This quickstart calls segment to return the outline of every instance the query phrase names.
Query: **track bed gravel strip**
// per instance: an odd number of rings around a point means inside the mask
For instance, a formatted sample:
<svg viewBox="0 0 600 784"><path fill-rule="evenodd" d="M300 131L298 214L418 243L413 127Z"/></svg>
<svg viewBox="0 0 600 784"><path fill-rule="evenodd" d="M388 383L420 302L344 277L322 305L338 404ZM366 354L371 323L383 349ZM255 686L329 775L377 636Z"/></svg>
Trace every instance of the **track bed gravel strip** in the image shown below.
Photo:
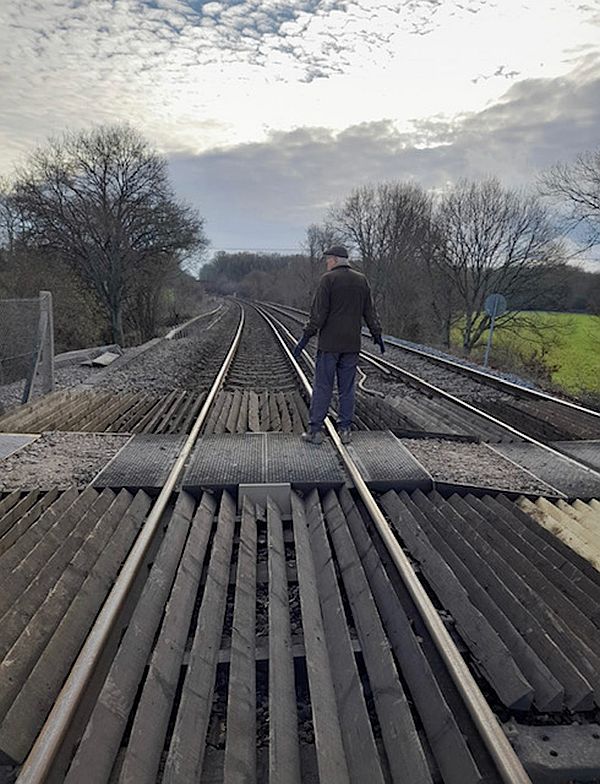
<svg viewBox="0 0 600 784"><path fill-rule="evenodd" d="M50 432L42 434L40 438L0 462L0 488L4 490L26 487L44 489L55 487L65 488L72 485L84 488L102 468L129 441L129 436L124 435Z"/></svg>
<svg viewBox="0 0 600 784"><path fill-rule="evenodd" d="M555 491L540 479L501 456L485 444L465 443L435 439L402 439L402 442L430 473L436 481L453 484L501 489L514 492L551 494Z"/></svg>

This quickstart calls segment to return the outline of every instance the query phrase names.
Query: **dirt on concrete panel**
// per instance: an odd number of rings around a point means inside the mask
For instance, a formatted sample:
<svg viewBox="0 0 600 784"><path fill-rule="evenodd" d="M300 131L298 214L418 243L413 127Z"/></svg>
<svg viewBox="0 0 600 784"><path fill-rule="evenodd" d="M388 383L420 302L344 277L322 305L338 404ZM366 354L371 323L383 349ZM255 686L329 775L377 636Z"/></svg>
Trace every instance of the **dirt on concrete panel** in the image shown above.
<svg viewBox="0 0 600 784"><path fill-rule="evenodd" d="M83 487L87 485L110 459L116 454L129 439L129 435L53 432L46 432L38 439L0 462L0 490L10 490L22 488L41 488L76 486Z"/></svg>
<svg viewBox="0 0 600 784"><path fill-rule="evenodd" d="M432 475L434 480L451 483L488 487L514 491L547 494L551 489L532 475L501 456L484 444L465 443L435 439L401 439L403 443Z"/></svg>

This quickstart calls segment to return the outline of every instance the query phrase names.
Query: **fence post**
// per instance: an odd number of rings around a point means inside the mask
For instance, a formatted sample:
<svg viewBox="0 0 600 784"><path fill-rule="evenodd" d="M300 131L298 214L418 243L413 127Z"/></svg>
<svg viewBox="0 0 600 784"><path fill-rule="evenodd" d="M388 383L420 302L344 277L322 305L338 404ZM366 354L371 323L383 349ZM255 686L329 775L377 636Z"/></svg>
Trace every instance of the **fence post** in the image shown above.
<svg viewBox="0 0 600 784"><path fill-rule="evenodd" d="M43 332L43 340L41 346L41 386L43 394L48 394L54 390L54 340L53 317L53 308L52 295L50 291L40 291L40 323L45 325Z"/></svg>

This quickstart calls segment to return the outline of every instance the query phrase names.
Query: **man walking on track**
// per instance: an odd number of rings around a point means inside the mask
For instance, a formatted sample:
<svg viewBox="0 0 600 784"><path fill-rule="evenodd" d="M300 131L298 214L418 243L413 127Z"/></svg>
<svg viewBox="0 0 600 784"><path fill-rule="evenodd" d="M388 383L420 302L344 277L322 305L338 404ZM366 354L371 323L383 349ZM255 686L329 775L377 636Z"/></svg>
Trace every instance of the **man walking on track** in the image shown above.
<svg viewBox="0 0 600 784"><path fill-rule="evenodd" d="M318 348L310 412L310 431L302 434L303 441L317 445L323 443L322 427L330 405L336 375L339 395L339 419L338 426L341 439L344 444L350 443L355 400L355 378L361 343L362 324L364 319L371 333L374 343L380 347L381 353L385 351L379 319L372 300L369 284L365 276L350 266L347 249L334 245L323 254L328 271L322 276L312 303L310 315L302 337L292 352L297 359L312 336L318 333Z"/></svg>

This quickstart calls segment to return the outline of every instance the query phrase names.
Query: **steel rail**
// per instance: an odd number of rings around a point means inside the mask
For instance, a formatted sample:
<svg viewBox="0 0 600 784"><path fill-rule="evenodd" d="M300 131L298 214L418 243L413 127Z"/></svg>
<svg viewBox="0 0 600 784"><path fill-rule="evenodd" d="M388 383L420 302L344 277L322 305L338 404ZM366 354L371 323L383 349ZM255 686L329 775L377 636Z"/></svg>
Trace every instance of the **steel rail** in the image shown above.
<svg viewBox="0 0 600 784"><path fill-rule="evenodd" d="M385 342L397 349L411 353L462 374L474 376L483 383L511 393L518 397L534 399L542 399L600 419L600 412L586 407L568 400L561 399L542 390L528 388L468 365L464 365L451 359L435 355L415 347L397 344L396 340L385 337Z"/></svg>
<svg viewBox="0 0 600 784"><path fill-rule="evenodd" d="M189 455L197 439L211 406L238 349L245 321L245 310L241 306L240 321L231 345L206 399L173 467L125 562L88 635L76 661L19 774L16 784L44 784L71 726L80 703L107 642L112 632L148 550L160 525L161 519Z"/></svg>
<svg viewBox="0 0 600 784"><path fill-rule="evenodd" d="M359 469L342 442L328 416L325 421L325 427L377 529L438 650L493 761L503 782L507 784L531 784L531 780L465 662L387 521L366 484ZM278 327L293 341L297 340L282 323L257 307L269 325L292 364L307 394L312 394L312 387L303 371L278 331Z"/></svg>
<svg viewBox="0 0 600 784"><path fill-rule="evenodd" d="M451 402L457 406L503 429L520 440L541 448L556 458L577 467L600 481L600 471L580 460L556 448L534 438L503 421L431 383L423 379L411 372L382 357L377 356L365 350L360 350L360 356L379 370L388 373L393 372L418 386ZM292 339L297 340L288 329L281 324Z"/></svg>
<svg viewBox="0 0 600 784"><path fill-rule="evenodd" d="M448 358L436 355L415 347L399 344L396 339L386 336L383 341L395 348L410 353L467 376L471 375L476 377L481 383L490 385L509 392L518 397L527 397L531 399L542 399L600 419L600 411L593 410L572 401L562 399L541 390L527 388L503 378L491 374L477 368L466 365ZM272 303L267 303L268 307L276 310L292 318L300 320L294 313L305 317L309 315L305 311L289 306L283 306ZM295 311L290 313L285 311Z"/></svg>

